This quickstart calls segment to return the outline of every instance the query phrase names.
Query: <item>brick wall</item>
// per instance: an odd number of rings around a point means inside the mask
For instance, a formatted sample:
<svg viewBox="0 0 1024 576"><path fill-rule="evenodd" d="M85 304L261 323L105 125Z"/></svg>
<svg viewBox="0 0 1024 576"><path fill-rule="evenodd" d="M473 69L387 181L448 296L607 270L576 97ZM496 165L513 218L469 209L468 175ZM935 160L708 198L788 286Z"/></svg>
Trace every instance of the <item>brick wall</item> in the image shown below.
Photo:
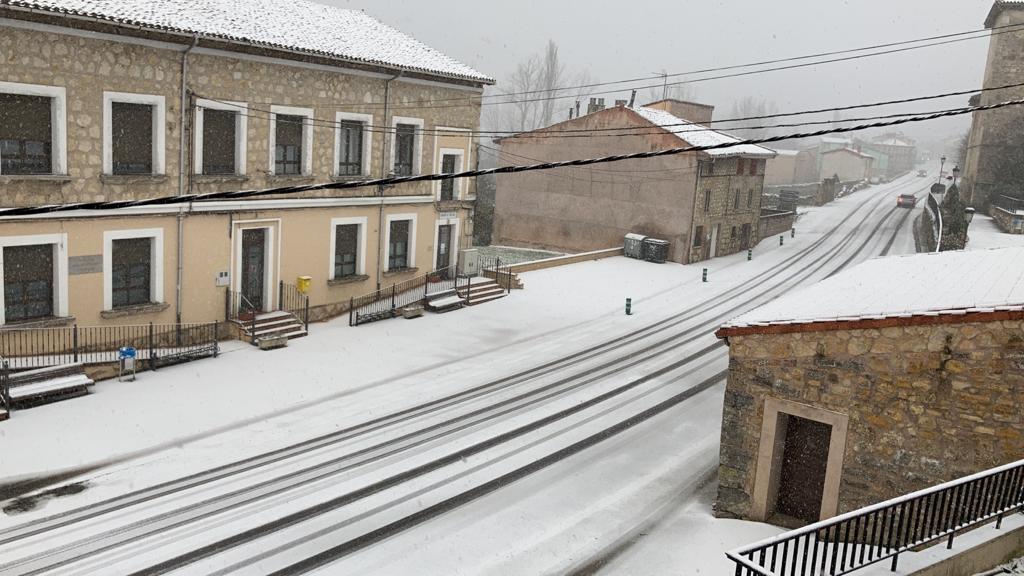
<svg viewBox="0 0 1024 576"><path fill-rule="evenodd" d="M839 491L839 513L966 475L1024 457L1024 319L991 322L729 337L730 363L723 418L717 515L729 517L749 517L765 400L769 397L788 400L850 416Z"/></svg>

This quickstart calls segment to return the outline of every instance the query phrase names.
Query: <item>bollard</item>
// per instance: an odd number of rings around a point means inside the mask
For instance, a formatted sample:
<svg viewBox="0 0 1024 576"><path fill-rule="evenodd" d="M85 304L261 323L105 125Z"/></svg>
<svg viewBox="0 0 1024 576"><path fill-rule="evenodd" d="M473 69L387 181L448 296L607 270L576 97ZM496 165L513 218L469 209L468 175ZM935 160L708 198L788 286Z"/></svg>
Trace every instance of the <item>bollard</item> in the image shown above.
<svg viewBox="0 0 1024 576"><path fill-rule="evenodd" d="M784 237L785 236L781 235L779 237L779 245L782 246L784 245Z"/></svg>
<svg viewBox="0 0 1024 576"><path fill-rule="evenodd" d="M795 227L793 228L791 228L791 238L795 238Z"/></svg>
<svg viewBox="0 0 1024 576"><path fill-rule="evenodd" d="M625 307L625 314L627 315L631 315L631 298L626 298Z"/></svg>
<svg viewBox="0 0 1024 576"><path fill-rule="evenodd" d="M752 249L748 249L747 252L747 260L750 261L752 260Z"/></svg>
<svg viewBox="0 0 1024 576"><path fill-rule="evenodd" d="M707 268L703 268L702 275L702 281L706 283L708 280L708 270Z"/></svg>

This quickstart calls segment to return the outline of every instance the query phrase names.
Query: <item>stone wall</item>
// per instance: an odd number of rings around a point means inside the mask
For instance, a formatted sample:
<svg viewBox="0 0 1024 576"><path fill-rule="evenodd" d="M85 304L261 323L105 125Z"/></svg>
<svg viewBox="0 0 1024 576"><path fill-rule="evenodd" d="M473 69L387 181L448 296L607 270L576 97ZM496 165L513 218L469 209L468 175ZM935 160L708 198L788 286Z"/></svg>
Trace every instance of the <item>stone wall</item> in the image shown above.
<svg viewBox="0 0 1024 576"><path fill-rule="evenodd" d="M790 232L793 227L795 215L795 212L784 212L762 209L761 214L759 228L759 240L777 235L784 234Z"/></svg>
<svg viewBox="0 0 1024 576"><path fill-rule="evenodd" d="M849 425L839 491L839 514L1024 457L1024 320L1005 314L1006 320L973 323L900 326L872 329L741 335L729 336L730 366L724 406L717 515L728 517L750 517L765 400L770 396L848 415Z"/></svg>
<svg viewBox="0 0 1024 576"><path fill-rule="evenodd" d="M715 160L712 174L702 174L697 183L697 205L694 215L694 228L700 227L704 237L699 247L691 240L689 262L701 261L713 256L724 256L753 246L757 241L764 176L765 160L726 158ZM715 226L718 230L716 250L712 256L710 250ZM749 226L750 234L745 242L742 233L744 223ZM757 161L756 173L751 175L749 169L750 162ZM742 175L738 173L737 161L743 161ZM705 208L705 195L710 192L710 201Z"/></svg>

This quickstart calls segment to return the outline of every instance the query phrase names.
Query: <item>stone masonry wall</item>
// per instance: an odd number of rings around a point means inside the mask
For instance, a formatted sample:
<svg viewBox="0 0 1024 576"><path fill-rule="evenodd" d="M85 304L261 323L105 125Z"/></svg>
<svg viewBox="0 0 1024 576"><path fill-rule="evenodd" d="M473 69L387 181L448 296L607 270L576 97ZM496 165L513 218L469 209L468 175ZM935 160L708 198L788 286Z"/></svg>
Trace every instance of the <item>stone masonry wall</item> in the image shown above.
<svg viewBox="0 0 1024 576"><path fill-rule="evenodd" d="M716 256L728 255L743 250L742 226L747 223L750 227L749 248L757 244L765 163L764 159L757 159L758 165L755 175L749 175L749 164L753 159L743 159L744 165L743 174L737 174L737 158L715 160L713 175L701 175L697 183L697 196L693 227L702 226L704 238L699 247L691 239L690 262L707 259L710 255L710 245L714 226L720 226L718 234ZM706 211L703 203L706 191L711 191L711 201ZM735 198L738 192L739 198L738 205ZM749 194L751 200L748 206L747 199Z"/></svg>
<svg viewBox="0 0 1024 576"><path fill-rule="evenodd" d="M849 427L839 494L839 514L851 510L1024 457L1024 320L765 335L730 336L730 367L724 406L717 515L746 518L750 512L765 397L776 397L849 415Z"/></svg>

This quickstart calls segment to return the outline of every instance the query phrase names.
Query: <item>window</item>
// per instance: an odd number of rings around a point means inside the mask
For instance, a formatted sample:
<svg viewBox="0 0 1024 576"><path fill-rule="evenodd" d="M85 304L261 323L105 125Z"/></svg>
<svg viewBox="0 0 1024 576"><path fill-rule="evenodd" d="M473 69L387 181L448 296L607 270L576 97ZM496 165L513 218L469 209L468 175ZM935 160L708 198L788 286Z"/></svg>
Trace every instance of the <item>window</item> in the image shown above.
<svg viewBox="0 0 1024 576"><path fill-rule="evenodd" d="M104 173L110 175L158 175L164 173L164 138L165 128L164 97L139 94L104 92Z"/></svg>
<svg viewBox="0 0 1024 576"><path fill-rule="evenodd" d="M163 302L163 228L148 229L105 231L103 235L104 244L103 261L104 285L104 309L108 310Z"/></svg>
<svg viewBox="0 0 1024 576"><path fill-rule="evenodd" d="M703 244L704 231L703 226L697 226L693 241L693 247L701 247Z"/></svg>
<svg viewBox="0 0 1024 576"><path fill-rule="evenodd" d="M737 175L742 175L744 172L744 159L742 158L737 158Z"/></svg>
<svg viewBox="0 0 1024 576"><path fill-rule="evenodd" d="M0 159L2 163L0 174L23 175L52 173L52 139L53 131L51 115L52 99L47 97L15 94L0 94Z"/></svg>
<svg viewBox="0 0 1024 576"><path fill-rule="evenodd" d="M198 99L195 120L195 142L194 169L196 174L209 175L244 175L246 171L247 104L243 103L226 102Z"/></svg>
<svg viewBox="0 0 1024 576"><path fill-rule="evenodd" d="M462 167L462 152L458 150L442 150L441 163L440 172L448 174L461 171ZM451 180L442 180L440 183L440 201L457 199L459 195L458 190L459 182L453 179Z"/></svg>
<svg viewBox="0 0 1024 576"><path fill-rule="evenodd" d="M64 88L59 87L32 85L0 81L0 174L15 175L66 174L65 140L66 99Z"/></svg>
<svg viewBox="0 0 1024 576"><path fill-rule="evenodd" d="M714 165L713 161L706 161L704 162L700 162L700 171L702 175L714 175Z"/></svg>
<svg viewBox="0 0 1024 576"><path fill-rule="evenodd" d="M416 126L407 124L397 124L396 129L396 137L395 147L396 149L394 170L396 175L403 176L412 175L414 170L415 148Z"/></svg>
<svg viewBox="0 0 1024 576"><path fill-rule="evenodd" d="M731 240L735 240L737 235L737 229L734 225L731 228Z"/></svg>
<svg viewBox="0 0 1024 576"><path fill-rule="evenodd" d="M710 213L711 195L711 190L706 190L704 194L704 213Z"/></svg>
<svg viewBox="0 0 1024 576"><path fill-rule="evenodd" d="M112 308L139 305L151 303L152 265L152 238L144 237L112 240L111 251L111 274Z"/></svg>
<svg viewBox="0 0 1024 576"><path fill-rule="evenodd" d="M271 105L272 113L270 131L270 164L274 175L312 175L312 155L313 135L311 121L314 112L310 109Z"/></svg>
<svg viewBox="0 0 1024 576"><path fill-rule="evenodd" d="M278 115L276 119L275 169L273 173L283 175L293 175L302 174L303 145L303 127L304 117L295 115Z"/></svg>
<svg viewBox="0 0 1024 576"><path fill-rule="evenodd" d="M363 123L354 121L342 121L339 125L339 162L337 176L355 176L363 174Z"/></svg>
<svg viewBox="0 0 1024 576"><path fill-rule="evenodd" d="M389 229L389 249L388 270L400 270L410 267L409 252L409 243L410 221L406 220L395 220L390 222Z"/></svg>
<svg viewBox="0 0 1024 576"><path fill-rule="evenodd" d="M749 189L747 195L747 208L752 208L753 190L754 189Z"/></svg>
<svg viewBox="0 0 1024 576"><path fill-rule="evenodd" d="M755 159L751 159L749 163L749 175L756 175L758 172L758 165L760 161Z"/></svg>
<svg viewBox="0 0 1024 576"><path fill-rule="evenodd" d="M334 279L340 279L355 276L359 273L358 266L358 248L359 224L336 225L335 231L334 272Z"/></svg>
<svg viewBox="0 0 1024 576"><path fill-rule="evenodd" d="M236 173L236 155L235 128L237 113L223 110L204 110L202 134L203 140L201 173L205 175L228 175Z"/></svg>
<svg viewBox="0 0 1024 576"><path fill-rule="evenodd" d="M735 190L733 210L738 210L739 208L741 192L739 188Z"/></svg>
<svg viewBox="0 0 1024 576"><path fill-rule="evenodd" d="M6 322L12 322L54 316L54 244L38 244L37 245L9 246L3 248L4 309Z"/></svg>

